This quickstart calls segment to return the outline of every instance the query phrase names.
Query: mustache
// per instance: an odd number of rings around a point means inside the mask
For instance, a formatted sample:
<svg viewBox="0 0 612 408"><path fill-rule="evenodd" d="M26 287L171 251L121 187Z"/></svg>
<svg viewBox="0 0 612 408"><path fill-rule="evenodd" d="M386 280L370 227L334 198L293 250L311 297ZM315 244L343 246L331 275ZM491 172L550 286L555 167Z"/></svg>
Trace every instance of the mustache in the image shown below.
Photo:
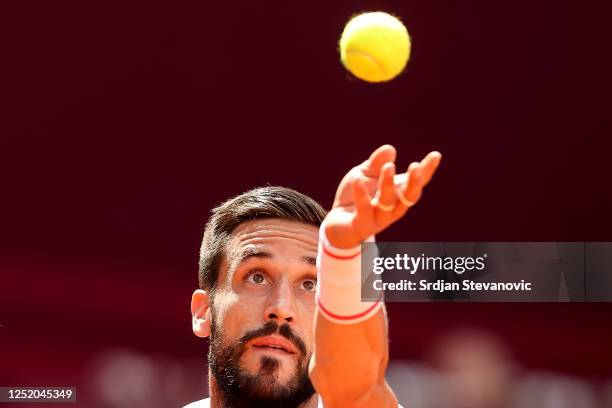
<svg viewBox="0 0 612 408"><path fill-rule="evenodd" d="M300 351L302 355L306 355L307 351L306 345L302 339L295 333L287 323L279 326L273 319L261 327L248 331L239 339L238 343L242 346L255 338L268 336L277 332L289 341Z"/></svg>

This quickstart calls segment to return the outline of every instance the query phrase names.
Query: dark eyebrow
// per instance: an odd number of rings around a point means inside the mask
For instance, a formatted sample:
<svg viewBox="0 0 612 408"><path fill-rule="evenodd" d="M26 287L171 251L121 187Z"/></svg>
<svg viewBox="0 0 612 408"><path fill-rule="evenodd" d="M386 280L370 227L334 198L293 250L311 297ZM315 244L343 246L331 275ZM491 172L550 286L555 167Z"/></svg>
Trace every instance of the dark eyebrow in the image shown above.
<svg viewBox="0 0 612 408"><path fill-rule="evenodd" d="M316 259L315 257L307 256L302 256L301 259L301 261L307 263L312 266L316 266Z"/></svg>
<svg viewBox="0 0 612 408"><path fill-rule="evenodd" d="M273 255L271 253L255 248L251 247L244 250L236 259L235 263L236 267L251 258L273 258Z"/></svg>
<svg viewBox="0 0 612 408"><path fill-rule="evenodd" d="M235 267L234 269L251 258L270 259L274 257L272 253L256 248L251 247L246 249L236 258L234 263ZM316 266L316 257L308 256L301 256L300 261L308 264L311 266Z"/></svg>

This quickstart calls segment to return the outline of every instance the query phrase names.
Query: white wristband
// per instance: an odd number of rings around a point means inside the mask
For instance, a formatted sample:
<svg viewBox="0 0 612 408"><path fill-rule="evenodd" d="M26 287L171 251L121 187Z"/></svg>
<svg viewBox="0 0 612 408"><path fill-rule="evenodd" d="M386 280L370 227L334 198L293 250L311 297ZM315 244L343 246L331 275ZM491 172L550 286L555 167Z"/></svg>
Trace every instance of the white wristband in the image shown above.
<svg viewBox="0 0 612 408"><path fill-rule="evenodd" d="M320 228L318 253L317 258L317 284L316 299L319 310L327 319L340 324L353 324L361 322L375 315L382 305L382 291L378 300L373 302L361 302L362 277L361 272L361 245L350 249L344 249L333 247L329 242L325 234L325 227L324 222ZM374 242L374 237L370 236L365 242Z"/></svg>

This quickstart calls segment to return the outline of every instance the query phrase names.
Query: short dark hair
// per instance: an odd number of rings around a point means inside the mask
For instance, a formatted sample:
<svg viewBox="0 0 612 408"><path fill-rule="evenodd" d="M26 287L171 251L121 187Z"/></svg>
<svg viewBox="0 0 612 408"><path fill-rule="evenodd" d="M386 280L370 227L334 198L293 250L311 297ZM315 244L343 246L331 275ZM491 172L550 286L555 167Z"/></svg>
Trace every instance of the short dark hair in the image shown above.
<svg viewBox="0 0 612 408"><path fill-rule="evenodd" d="M226 201L214 209L204 231L199 263L199 287L213 293L216 286L221 259L225 252L226 245L234 229L243 222L269 218L274 218L310 224L319 227L327 213L320 204L311 198L290 188L275 186L267 186L250 190Z"/></svg>

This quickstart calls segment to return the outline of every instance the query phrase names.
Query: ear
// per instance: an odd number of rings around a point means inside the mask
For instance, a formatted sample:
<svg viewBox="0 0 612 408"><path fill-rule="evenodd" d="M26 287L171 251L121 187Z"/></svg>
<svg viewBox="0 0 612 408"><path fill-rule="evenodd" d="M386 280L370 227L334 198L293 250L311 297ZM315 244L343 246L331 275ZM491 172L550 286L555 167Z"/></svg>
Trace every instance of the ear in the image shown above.
<svg viewBox="0 0 612 408"><path fill-rule="evenodd" d="M211 310L209 306L209 302L210 300L209 295L205 290L198 289L193 292L191 303L192 323L192 330L196 336L204 338L209 336L211 331Z"/></svg>

